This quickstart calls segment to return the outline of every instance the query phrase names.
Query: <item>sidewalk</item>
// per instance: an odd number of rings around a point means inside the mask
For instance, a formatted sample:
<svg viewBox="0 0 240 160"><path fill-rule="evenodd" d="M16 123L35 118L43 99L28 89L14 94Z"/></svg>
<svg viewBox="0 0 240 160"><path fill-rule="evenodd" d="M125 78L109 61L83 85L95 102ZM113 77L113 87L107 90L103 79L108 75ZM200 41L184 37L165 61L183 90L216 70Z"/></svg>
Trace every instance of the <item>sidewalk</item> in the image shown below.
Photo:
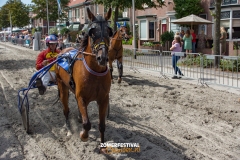
<svg viewBox="0 0 240 160"><path fill-rule="evenodd" d="M225 91L230 93L234 93L235 94L240 95L240 88L235 88L227 86L220 85L214 84L208 83L210 84L204 85L203 85L197 80L185 77L184 77L180 79L171 79L172 75L169 74L169 75L162 76L159 71L155 71L142 69L136 69L138 70L137 71L136 70L132 69L128 66L126 66L129 70L134 71L136 71L136 72L138 71L142 73L150 75L159 77L160 78L164 78L166 77L169 78L169 81L183 81L187 83L192 84L199 85L203 87L210 87L217 90Z"/></svg>

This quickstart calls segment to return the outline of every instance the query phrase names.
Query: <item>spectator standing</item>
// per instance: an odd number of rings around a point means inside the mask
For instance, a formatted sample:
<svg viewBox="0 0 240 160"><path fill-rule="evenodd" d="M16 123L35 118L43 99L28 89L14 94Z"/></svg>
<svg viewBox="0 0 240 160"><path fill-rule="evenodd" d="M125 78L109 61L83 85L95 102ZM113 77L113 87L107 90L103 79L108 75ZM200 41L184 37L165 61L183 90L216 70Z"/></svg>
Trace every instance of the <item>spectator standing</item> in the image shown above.
<svg viewBox="0 0 240 160"><path fill-rule="evenodd" d="M185 52L184 45L184 43L183 38L185 34L184 30L181 30L180 35L181 41L183 42L182 45L182 52Z"/></svg>
<svg viewBox="0 0 240 160"><path fill-rule="evenodd" d="M193 29L191 29L192 41L192 53L196 53L196 34L195 34Z"/></svg>
<svg viewBox="0 0 240 160"><path fill-rule="evenodd" d="M172 78L173 79L178 79L177 74L177 72L180 76L179 77L180 79L182 75L183 77L183 74L182 74L180 69L177 67L177 63L180 58L180 56L176 56L175 53L176 52L181 52L182 50L182 44L180 36L175 36L174 38L175 42L170 49L172 52L171 51L172 59L172 66L174 70L175 74Z"/></svg>
<svg viewBox="0 0 240 160"><path fill-rule="evenodd" d="M178 32L176 32L174 38L173 42L172 40L172 45L174 45L176 41L175 42L175 37L179 36L180 37L180 33ZM181 39L182 38L180 38L180 39Z"/></svg>
<svg viewBox="0 0 240 160"><path fill-rule="evenodd" d="M198 40L198 43L197 48L202 49L206 48L205 47L206 41L207 41L207 37L204 32L203 29L200 34L197 36Z"/></svg>
<svg viewBox="0 0 240 160"><path fill-rule="evenodd" d="M81 41L80 35L78 33L76 36L76 43L80 43Z"/></svg>
<svg viewBox="0 0 240 160"><path fill-rule="evenodd" d="M61 38L59 38L58 43L58 47L61 51L63 48L64 43L63 45L63 39Z"/></svg>
<svg viewBox="0 0 240 160"><path fill-rule="evenodd" d="M184 48L186 51L186 53L191 53L192 51L192 35L191 35L189 30L187 30L183 38L184 44Z"/></svg>
<svg viewBox="0 0 240 160"><path fill-rule="evenodd" d="M226 53L226 42L227 34L224 27L221 27L220 30L221 35L220 39L221 49L221 55L225 55Z"/></svg>

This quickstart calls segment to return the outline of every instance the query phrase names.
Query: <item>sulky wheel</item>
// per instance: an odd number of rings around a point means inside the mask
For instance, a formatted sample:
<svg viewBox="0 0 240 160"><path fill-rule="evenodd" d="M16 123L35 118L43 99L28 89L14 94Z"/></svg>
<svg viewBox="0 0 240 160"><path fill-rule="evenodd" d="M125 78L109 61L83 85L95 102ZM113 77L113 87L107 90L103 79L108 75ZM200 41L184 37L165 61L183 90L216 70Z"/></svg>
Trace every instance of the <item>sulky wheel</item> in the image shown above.
<svg viewBox="0 0 240 160"><path fill-rule="evenodd" d="M28 134L29 132L29 113L28 102L27 104L28 100L27 97L25 97L24 102L22 102L24 97L24 95L20 95L20 99L21 111L21 115L24 128Z"/></svg>

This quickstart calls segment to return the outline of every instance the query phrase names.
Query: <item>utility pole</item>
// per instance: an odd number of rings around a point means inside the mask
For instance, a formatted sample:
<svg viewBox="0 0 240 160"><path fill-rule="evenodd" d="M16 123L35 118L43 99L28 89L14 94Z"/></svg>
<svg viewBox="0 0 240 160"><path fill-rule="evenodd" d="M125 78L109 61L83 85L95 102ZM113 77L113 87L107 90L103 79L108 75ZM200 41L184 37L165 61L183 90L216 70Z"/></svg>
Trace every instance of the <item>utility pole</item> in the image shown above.
<svg viewBox="0 0 240 160"><path fill-rule="evenodd" d="M10 31L12 35L12 24L11 13L9 9L10 21Z"/></svg>
<svg viewBox="0 0 240 160"><path fill-rule="evenodd" d="M135 60L136 58L136 42L135 27L135 4L134 0L132 0L132 14L133 18L132 16L133 23L132 21L133 29L133 41L132 39L133 44L134 58Z"/></svg>
<svg viewBox="0 0 240 160"><path fill-rule="evenodd" d="M49 18L48 5L48 0L46 0L47 14L47 32L49 35Z"/></svg>

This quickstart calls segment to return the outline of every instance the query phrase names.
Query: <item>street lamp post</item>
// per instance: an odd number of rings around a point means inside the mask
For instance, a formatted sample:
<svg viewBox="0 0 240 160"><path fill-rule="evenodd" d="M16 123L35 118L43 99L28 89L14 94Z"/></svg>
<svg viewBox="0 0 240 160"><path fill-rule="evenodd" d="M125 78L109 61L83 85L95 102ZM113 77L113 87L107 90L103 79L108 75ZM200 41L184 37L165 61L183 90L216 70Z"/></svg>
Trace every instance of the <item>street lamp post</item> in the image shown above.
<svg viewBox="0 0 240 160"><path fill-rule="evenodd" d="M46 0L46 4L47 12L47 32L49 35L49 17L48 14L49 16L48 9L48 0Z"/></svg>
<svg viewBox="0 0 240 160"><path fill-rule="evenodd" d="M132 10L132 14L133 18L132 16L133 23L132 21L133 29L133 41L132 39L133 44L134 58L135 60L136 58L136 43L135 28L135 4L134 0L132 0L132 8L133 6Z"/></svg>
<svg viewBox="0 0 240 160"><path fill-rule="evenodd" d="M10 21L10 32L12 35L12 24L11 13L9 9Z"/></svg>

